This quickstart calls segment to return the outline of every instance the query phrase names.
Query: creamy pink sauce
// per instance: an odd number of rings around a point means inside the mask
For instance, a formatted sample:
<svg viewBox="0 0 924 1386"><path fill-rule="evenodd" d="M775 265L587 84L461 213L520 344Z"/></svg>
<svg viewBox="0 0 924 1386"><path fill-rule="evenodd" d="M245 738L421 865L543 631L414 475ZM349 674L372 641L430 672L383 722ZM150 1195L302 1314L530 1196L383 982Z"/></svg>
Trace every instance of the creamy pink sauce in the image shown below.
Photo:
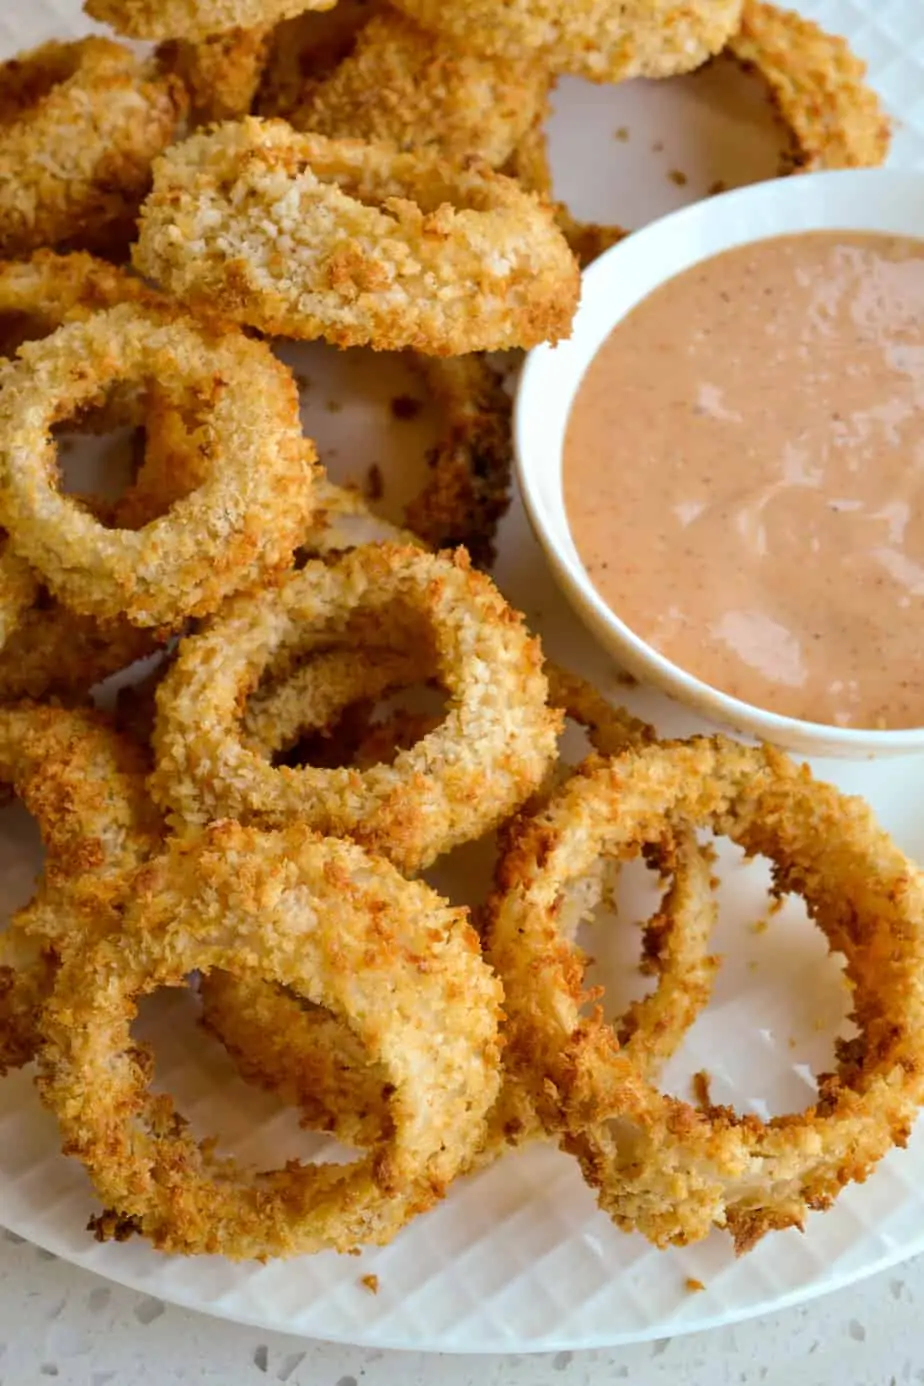
<svg viewBox="0 0 924 1386"><path fill-rule="evenodd" d="M591 364L573 405L564 446L564 494L571 533L591 580L614 614L672 661L718 689L765 709L821 723L866 728L899 728L924 724L924 241L857 233L810 233L761 241L705 261L660 287L618 324Z"/></svg>

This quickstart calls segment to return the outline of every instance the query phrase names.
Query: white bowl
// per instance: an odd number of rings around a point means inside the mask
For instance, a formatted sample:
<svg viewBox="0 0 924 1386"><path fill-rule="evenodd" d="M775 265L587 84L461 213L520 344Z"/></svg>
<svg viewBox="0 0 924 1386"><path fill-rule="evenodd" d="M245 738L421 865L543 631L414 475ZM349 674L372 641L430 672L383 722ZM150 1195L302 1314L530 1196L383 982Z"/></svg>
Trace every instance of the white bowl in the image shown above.
<svg viewBox="0 0 924 1386"><path fill-rule="evenodd" d="M616 323L658 286L698 262L733 247L777 235L812 230L866 231L924 237L924 173L883 169L804 175L743 188L685 208L628 237L596 260L584 275L582 297L571 338L555 347L541 346L528 354L519 382L515 407L514 434L519 480L530 521L560 585L582 620L622 666L700 712L706 718L803 754L856 757L924 751L924 727L889 731L838 728L779 715L728 696L677 666L640 638L606 605L588 577L571 536L563 498L562 465L565 430L571 406L586 369Z"/></svg>

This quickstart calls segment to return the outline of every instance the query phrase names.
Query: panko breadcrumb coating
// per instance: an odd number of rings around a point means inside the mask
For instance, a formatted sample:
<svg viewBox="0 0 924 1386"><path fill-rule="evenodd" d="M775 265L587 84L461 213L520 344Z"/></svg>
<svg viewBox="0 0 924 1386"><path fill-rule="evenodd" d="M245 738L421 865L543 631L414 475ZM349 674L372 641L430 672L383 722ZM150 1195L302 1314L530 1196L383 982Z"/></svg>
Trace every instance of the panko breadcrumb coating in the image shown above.
<svg viewBox="0 0 924 1386"><path fill-rule="evenodd" d="M308 84L300 102L288 117L295 128L333 137L389 142L404 152L430 148L451 160L482 159L495 168L504 162L545 104L548 75L544 64L532 59L510 60L489 59L462 52L390 7L373 16L358 35L352 51L326 79Z"/></svg>
<svg viewBox="0 0 924 1386"><path fill-rule="evenodd" d="M370 17L384 7L384 0L338 0L333 9L325 11L309 11L276 25L271 34L268 57L253 112L259 116L288 118L301 101L308 84L328 76L351 51L359 33Z"/></svg>
<svg viewBox="0 0 924 1386"><path fill-rule="evenodd" d="M63 326L48 339L24 344L15 363L5 366L0 404L0 520L10 531L12 547L37 570L53 593L79 613L106 619L125 617L139 626L175 626L190 615L210 611L227 595L288 565L312 507L314 451L301 433L296 382L265 345L248 339L234 328L216 327L180 314L127 304ZM195 398L197 428L194 442L209 460L208 476L201 486L139 530L108 529L55 485L51 426L104 397L107 386L117 381L143 382L153 378L179 407Z"/></svg>
<svg viewBox="0 0 924 1386"><path fill-rule="evenodd" d="M500 375L481 354L446 359L414 355L409 363L421 376L437 405L440 419L439 438L427 456L429 475L422 489L407 507L405 518L409 527L432 548L449 548L464 544L476 566L488 567L494 562L496 528L510 505L513 451L511 418L512 400Z"/></svg>
<svg viewBox="0 0 924 1386"><path fill-rule="evenodd" d="M53 41L0 65L0 256L19 256L43 246L70 245L103 250L133 222L150 182L152 160L172 142L188 105L182 84L175 77L148 75L128 48L105 39L92 37L75 42Z"/></svg>
<svg viewBox="0 0 924 1386"><path fill-rule="evenodd" d="M470 570L466 554L436 555L383 543L353 550L332 566L313 561L277 588L235 598L198 634L185 640L157 694L158 716L154 739L157 764L151 791L180 828L228 815L264 826L282 825L293 816L323 832L350 835L409 871L420 870L458 843L473 840L503 820L540 785L554 757L560 716L547 708L539 646L487 577ZM325 644L349 642L358 622L366 642L414 652L435 663L437 677L448 696L446 713L438 728L388 766L376 766L361 774L349 769L274 766L242 741L242 703L274 661L302 658Z"/></svg>
<svg viewBox="0 0 924 1386"><path fill-rule="evenodd" d="M197 41L235 29L249 29L276 24L308 10L329 10L337 0L85 0L84 11L93 18L109 24L119 33L135 39L177 39Z"/></svg>
<svg viewBox="0 0 924 1386"><path fill-rule="evenodd" d="M820 26L797 13L759 0L745 0L741 30L729 40L729 52L759 72L769 85L780 115L794 137L796 167L801 170L832 169L879 166L887 156L892 128L876 93L866 82L866 65L855 55L844 38L826 33Z"/></svg>
<svg viewBox="0 0 924 1386"><path fill-rule="evenodd" d="M654 746L584 767L514 838L500 868L486 926L488 956L504 981L508 1019L506 1061L534 1095L540 1114L578 1160L603 1209L623 1228L639 1230L659 1246L695 1242L716 1226L729 1228L740 1253L768 1230L802 1225L809 1209L828 1208L846 1182L864 1179L893 1145L905 1143L924 1094L924 1073L918 1056L924 1016L924 877L876 824L868 805L819 782L780 752L716 737ZM837 1071L819 1078L818 1101L802 1113L763 1120L724 1108L699 1109L657 1091L618 1043L599 1011L582 1015L584 960L562 930L558 901L604 859L627 860L679 819L730 837L750 856L767 856L773 864L775 893L800 893L833 952L844 954L858 1038L839 1042Z"/></svg>
<svg viewBox="0 0 924 1386"><path fill-rule="evenodd" d="M91 710L70 710L21 702L0 709L0 781L10 786L38 823L46 855L43 873L32 901L15 915L0 939L0 1074L33 1059L39 1036L40 1009L50 992L60 958L113 924L112 907L123 872L142 862L162 844L162 822L145 788L148 760L139 748L117 734L106 719ZM59 891L68 890L68 909L59 911Z"/></svg>
<svg viewBox="0 0 924 1386"><path fill-rule="evenodd" d="M579 270L547 207L509 180L482 166L456 168L428 152L400 155L389 146L296 133L284 122L249 119L191 137L157 162L154 188L144 207L134 264L181 301L274 334L307 339L321 337L339 346L369 345L384 350L413 349L437 356L532 345L567 335L579 295Z"/></svg>
<svg viewBox="0 0 924 1386"><path fill-rule="evenodd" d="M661 78L693 70L719 51L739 24L743 0L595 0L451 0L393 0L397 7L422 24L475 52L511 59L531 54L542 57L554 72L575 74L596 82L615 82L639 76Z"/></svg>
<svg viewBox="0 0 924 1386"><path fill-rule="evenodd" d="M350 842L319 838L300 824L269 834L228 822L169 844L165 853L133 875L120 933L65 961L44 1018L39 1093L60 1121L66 1150L83 1161L105 1207L130 1220L162 1251L221 1254L236 1259L287 1256L389 1241L412 1215L433 1204L483 1141L486 1115L498 1091L501 987L484 961L466 913ZM273 1172L251 1173L188 1133L168 1097L150 1093L147 1066L118 1057L133 1048L130 1026L138 998L161 987L179 985L191 970L216 969L273 980L347 1020L369 1058L383 1066L392 1088L389 1129L361 1159L346 1165L291 1162Z"/></svg>
<svg viewBox="0 0 924 1386"><path fill-rule="evenodd" d="M190 123L195 126L237 118L249 113L261 80L269 51L272 25L248 29L236 28L196 42L173 39L159 45L156 56L160 69L175 74L183 83L190 99Z"/></svg>

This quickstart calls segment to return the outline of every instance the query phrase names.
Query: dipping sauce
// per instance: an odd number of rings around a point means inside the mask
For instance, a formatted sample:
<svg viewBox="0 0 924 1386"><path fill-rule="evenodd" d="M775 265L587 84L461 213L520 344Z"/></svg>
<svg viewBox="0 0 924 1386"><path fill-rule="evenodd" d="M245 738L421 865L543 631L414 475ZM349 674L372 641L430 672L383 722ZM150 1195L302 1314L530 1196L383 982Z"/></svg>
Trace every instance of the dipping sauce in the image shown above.
<svg viewBox="0 0 924 1386"><path fill-rule="evenodd" d="M924 241L863 233L818 232L765 240L710 258L661 286L619 323L592 362L573 404L564 447L564 495L572 536L593 585L618 618L670 660L719 690L768 710L820 723L865 728L924 726Z"/></svg>

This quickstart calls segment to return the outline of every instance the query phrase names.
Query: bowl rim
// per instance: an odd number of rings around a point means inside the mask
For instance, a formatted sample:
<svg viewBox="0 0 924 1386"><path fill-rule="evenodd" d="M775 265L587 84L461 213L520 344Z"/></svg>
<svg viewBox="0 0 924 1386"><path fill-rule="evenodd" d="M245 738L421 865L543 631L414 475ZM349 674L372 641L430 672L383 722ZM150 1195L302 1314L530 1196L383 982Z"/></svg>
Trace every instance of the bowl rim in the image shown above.
<svg viewBox="0 0 924 1386"><path fill-rule="evenodd" d="M701 710L708 705L711 717L780 744L813 744L819 754L891 754L924 749L924 725L899 729L849 728L784 715L734 697L675 664L632 630L605 602L589 578L572 539L560 483L557 492L557 516L572 550L557 531L539 490L539 460L533 432L536 400L561 411L564 427L583 376L612 328L654 289L694 265L737 246L802 231L875 231L924 239L924 171L883 168L810 173L745 186L681 208L631 234L598 257L583 274L581 300L570 337L557 345L543 344L528 353L518 378L513 409L513 436L516 473L530 525L548 556L558 584L572 587L597 624L607 627L647 680L682 703ZM599 306L623 272L631 281L633 262L642 262L662 240L678 244L681 239L696 251L647 280L646 287L627 289L631 302L604 314ZM575 358L580 366L572 387L564 388L555 359ZM756 225L766 219L770 227Z"/></svg>

